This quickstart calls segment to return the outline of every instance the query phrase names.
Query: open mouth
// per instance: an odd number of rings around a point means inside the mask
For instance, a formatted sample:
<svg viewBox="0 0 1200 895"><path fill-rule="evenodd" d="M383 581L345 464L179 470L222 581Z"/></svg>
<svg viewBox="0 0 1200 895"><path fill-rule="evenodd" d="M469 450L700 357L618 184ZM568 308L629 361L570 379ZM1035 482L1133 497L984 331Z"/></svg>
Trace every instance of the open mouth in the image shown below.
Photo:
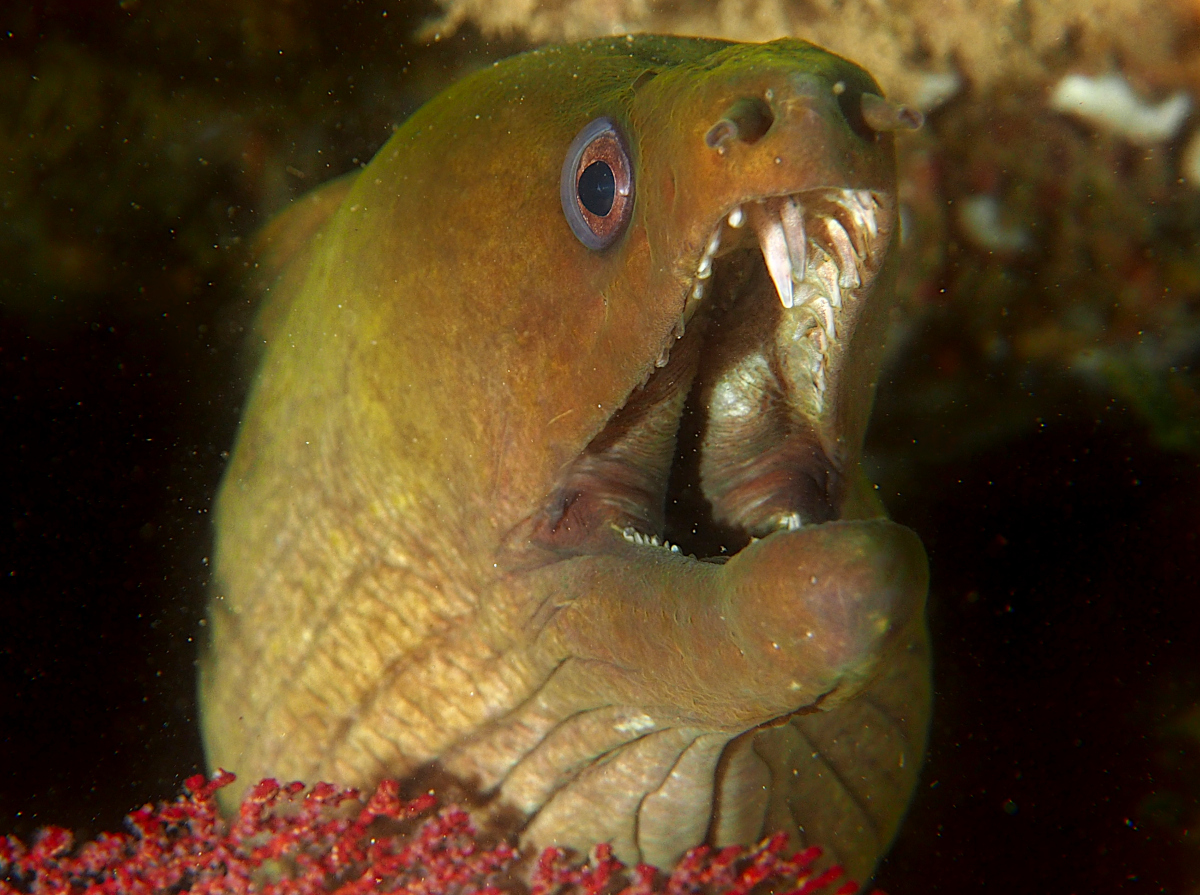
<svg viewBox="0 0 1200 895"><path fill-rule="evenodd" d="M869 389L869 381L851 381L855 337L892 237L895 201L888 193L868 189L819 188L747 201L726 211L711 230L709 238L683 261L690 274L684 310L654 369L570 467L533 528L532 542L559 555L612 550L614 535L629 543L717 561L739 551L751 539L840 518L846 488L845 473L856 461L862 432L846 430L847 388Z"/></svg>

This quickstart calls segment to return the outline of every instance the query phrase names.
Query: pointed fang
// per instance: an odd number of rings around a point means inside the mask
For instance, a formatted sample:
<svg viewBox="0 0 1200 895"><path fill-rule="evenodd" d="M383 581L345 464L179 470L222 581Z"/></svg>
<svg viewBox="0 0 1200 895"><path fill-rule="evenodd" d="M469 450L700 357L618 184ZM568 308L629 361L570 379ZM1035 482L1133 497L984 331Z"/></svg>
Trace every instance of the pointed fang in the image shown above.
<svg viewBox="0 0 1200 895"><path fill-rule="evenodd" d="M840 271L839 280L840 286L844 288L857 288L861 283L858 271L858 258L850 238L844 227L836 218L831 217L826 220L827 232L838 257Z"/></svg>
<svg viewBox="0 0 1200 895"><path fill-rule="evenodd" d="M800 281L805 280L807 265L807 238L804 225L803 209L789 196L782 204L780 211L780 217L788 247L793 279Z"/></svg>
<svg viewBox="0 0 1200 895"><path fill-rule="evenodd" d="M793 305L792 264L784 228L779 218L762 209L764 213L756 216L755 228L761 250L769 273L775 285L777 293L784 308L789 310Z"/></svg>

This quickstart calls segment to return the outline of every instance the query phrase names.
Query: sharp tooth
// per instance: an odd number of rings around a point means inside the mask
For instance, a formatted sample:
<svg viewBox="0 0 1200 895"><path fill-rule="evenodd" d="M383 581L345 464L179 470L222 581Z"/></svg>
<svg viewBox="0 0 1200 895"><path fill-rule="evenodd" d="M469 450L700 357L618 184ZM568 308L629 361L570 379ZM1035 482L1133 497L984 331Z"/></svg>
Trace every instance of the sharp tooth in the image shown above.
<svg viewBox="0 0 1200 895"><path fill-rule="evenodd" d="M776 523L778 529L788 531L794 531L802 528L802 519L798 512L783 514L777 518Z"/></svg>
<svg viewBox="0 0 1200 895"><path fill-rule="evenodd" d="M848 228L855 254L864 259L870 255L873 241L878 234L878 228L874 210L873 199L869 191L845 191L833 200L848 214L853 225Z"/></svg>
<svg viewBox="0 0 1200 895"><path fill-rule="evenodd" d="M842 300L838 277L831 275L829 284L830 288L828 299L832 307L841 309L842 305Z"/></svg>
<svg viewBox="0 0 1200 895"><path fill-rule="evenodd" d="M721 238L721 229L719 224L709 240L704 253L697 268L696 276L700 279L706 279L711 276L712 270L712 261L720 246Z"/></svg>
<svg viewBox="0 0 1200 895"><path fill-rule="evenodd" d="M792 267L792 276L797 281L804 281L807 267L807 239L804 224L803 209L789 196L782 204L780 211L780 217L783 227Z"/></svg>
<svg viewBox="0 0 1200 895"><path fill-rule="evenodd" d="M826 337L827 343L836 340L836 327L834 311L830 302L822 297L812 303L812 307L818 312L821 325Z"/></svg>
<svg viewBox="0 0 1200 895"><path fill-rule="evenodd" d="M755 230L765 262L783 307L789 310L793 305L792 263L789 256L788 245L783 225L779 218L760 205L761 214L756 215Z"/></svg>
<svg viewBox="0 0 1200 895"><path fill-rule="evenodd" d="M711 237L705 251L705 257L711 259L719 249L721 240L720 228L719 224Z"/></svg>
<svg viewBox="0 0 1200 895"><path fill-rule="evenodd" d="M861 211L852 200L841 199L837 204L845 212L850 223L848 227L843 227L848 233L856 257L861 260L865 260L870 252L870 243L865 231L865 218Z"/></svg>
<svg viewBox="0 0 1200 895"><path fill-rule="evenodd" d="M744 214L741 207L737 206L728 214L728 222L729 226L736 229L741 227L744 222Z"/></svg>
<svg viewBox="0 0 1200 895"><path fill-rule="evenodd" d="M873 194L867 190L859 190L854 194L863 219L863 226L872 240L878 235L878 231L875 213L876 204Z"/></svg>
<svg viewBox="0 0 1200 895"><path fill-rule="evenodd" d="M826 227L829 237L838 256L840 269L839 282L842 287L849 288L856 288L862 283L858 271L858 256L844 227L836 218L831 217L826 220Z"/></svg>
<svg viewBox="0 0 1200 895"><path fill-rule="evenodd" d="M817 325L810 330L810 335L816 341L818 350L820 356L814 362L814 369L823 364L823 359L828 349L828 341L827 334L822 324L818 320L813 320Z"/></svg>

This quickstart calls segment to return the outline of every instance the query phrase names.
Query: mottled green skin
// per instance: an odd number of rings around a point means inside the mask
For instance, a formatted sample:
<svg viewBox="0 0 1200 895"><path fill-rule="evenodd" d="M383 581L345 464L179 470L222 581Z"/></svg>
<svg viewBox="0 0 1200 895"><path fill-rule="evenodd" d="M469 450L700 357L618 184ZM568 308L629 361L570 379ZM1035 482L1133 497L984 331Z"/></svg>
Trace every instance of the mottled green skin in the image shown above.
<svg viewBox="0 0 1200 895"><path fill-rule="evenodd" d="M667 864L701 840L745 843L777 828L827 845L862 878L895 835L921 761L929 706L924 554L913 533L882 519L812 526L759 539L722 567L627 542L611 526L628 520L603 512L568 546L539 542L537 532L568 469L651 372L688 307L692 271L715 224L737 203L821 185L894 191L890 140L862 141L831 108L830 83L873 84L852 64L796 40L756 46L676 38L594 41L522 55L468 78L415 113L362 172L287 215L268 233L287 262L272 292L263 360L219 499L211 635L200 673L203 728L210 765L234 770L245 784L264 775L355 784L437 770L493 796L497 816L517 817L525 841L580 847L611 840L621 858ZM638 185L633 220L618 244L599 254L581 246L564 221L557 188L565 149L584 124L602 113L621 123L629 139ZM841 518L880 516L857 468L889 297L878 289L852 327L826 414L810 423L833 447L852 484ZM731 101L769 89L777 105L775 126L756 145L718 155L702 139ZM676 417L690 374L663 388ZM649 453L669 457L674 429L666 424Z"/></svg>

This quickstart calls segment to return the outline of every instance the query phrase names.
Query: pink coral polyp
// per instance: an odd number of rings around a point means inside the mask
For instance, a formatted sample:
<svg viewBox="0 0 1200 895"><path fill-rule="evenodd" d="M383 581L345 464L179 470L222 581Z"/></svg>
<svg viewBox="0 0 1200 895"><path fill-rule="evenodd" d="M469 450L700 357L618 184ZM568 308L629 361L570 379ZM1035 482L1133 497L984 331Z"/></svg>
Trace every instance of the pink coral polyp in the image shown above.
<svg viewBox="0 0 1200 895"><path fill-rule="evenodd" d="M531 895L745 895L766 882L772 891L799 895L827 891L843 877L839 866L817 873L811 870L821 851L815 847L785 857L786 837L780 834L752 848L692 849L668 876L645 864L631 869L613 857L608 845L597 845L586 859L573 858L561 849L549 848L529 863L510 844L484 844L466 811L453 805L439 810L432 794L405 801L395 781L383 780L356 815L346 809L361 799L358 791L321 782L312 787L266 779L250 790L232 822L222 819L213 795L234 780L234 775L221 771L209 781L199 774L184 782L186 793L171 803L142 807L126 817L130 833L104 834L76 849L72 833L56 826L42 829L30 847L11 835L0 839L0 895L140 895L154 893L262 893L266 895L361 895L399 891L411 895L487 895L527 892ZM849 880L832 895L851 895L859 886Z"/></svg>

